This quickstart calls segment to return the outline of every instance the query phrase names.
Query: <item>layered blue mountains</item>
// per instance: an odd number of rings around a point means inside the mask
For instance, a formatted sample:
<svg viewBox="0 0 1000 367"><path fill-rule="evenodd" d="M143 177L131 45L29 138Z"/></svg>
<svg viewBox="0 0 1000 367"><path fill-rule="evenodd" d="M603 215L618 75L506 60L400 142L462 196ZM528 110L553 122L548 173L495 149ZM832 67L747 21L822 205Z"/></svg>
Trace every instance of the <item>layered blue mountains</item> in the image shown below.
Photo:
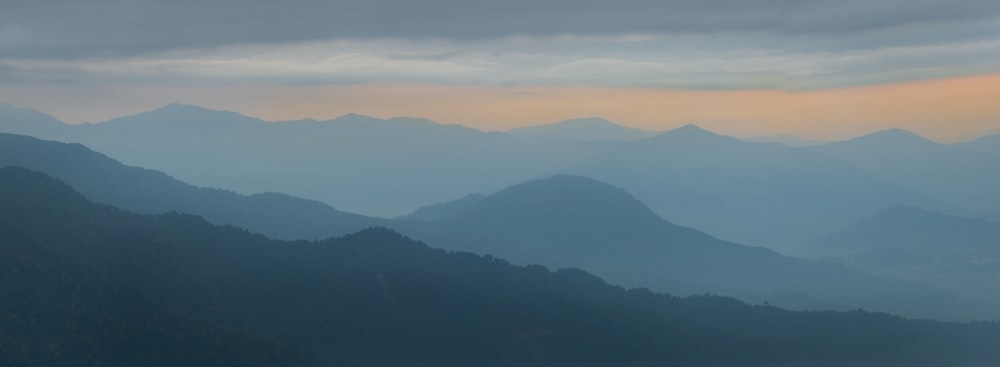
<svg viewBox="0 0 1000 367"><path fill-rule="evenodd" d="M178 104L109 121L71 125L34 110L0 104L0 309L2 362L11 365L465 366L733 366L992 366L1000 357L1000 287L1000 172L993 163L1000 155L997 135L946 145L903 130L882 131L843 141L817 141L786 136L730 137L690 125L667 131L643 131L596 117L504 131L485 131L410 117L384 119L352 114L331 120L266 121L236 113Z"/></svg>

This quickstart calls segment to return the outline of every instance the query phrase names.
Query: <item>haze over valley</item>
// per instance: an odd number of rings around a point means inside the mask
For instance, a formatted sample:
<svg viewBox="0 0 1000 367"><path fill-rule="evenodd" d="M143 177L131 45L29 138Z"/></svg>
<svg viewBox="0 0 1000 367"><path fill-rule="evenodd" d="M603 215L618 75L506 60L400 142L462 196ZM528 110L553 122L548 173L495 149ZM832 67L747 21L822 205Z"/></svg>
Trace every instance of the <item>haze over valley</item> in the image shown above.
<svg viewBox="0 0 1000 367"><path fill-rule="evenodd" d="M613 3L389 1L142 3L61 1L6 3L0 12L0 366L758 366L765 367L996 366L1000 358L1000 103L1000 6L988 1L917 3L894 0L790 3L713 0L704 3L623 1Z"/></svg>

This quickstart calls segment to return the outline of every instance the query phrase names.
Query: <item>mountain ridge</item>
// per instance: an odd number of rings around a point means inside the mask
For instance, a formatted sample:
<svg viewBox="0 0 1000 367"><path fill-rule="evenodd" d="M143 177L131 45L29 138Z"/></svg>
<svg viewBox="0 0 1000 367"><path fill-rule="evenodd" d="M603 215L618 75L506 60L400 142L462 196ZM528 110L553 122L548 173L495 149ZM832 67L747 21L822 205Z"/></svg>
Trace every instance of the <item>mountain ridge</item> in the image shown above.
<svg viewBox="0 0 1000 367"><path fill-rule="evenodd" d="M830 143L830 141L826 140L812 139L802 138L794 135L786 134L774 134L770 135L763 135L747 137L744 140L761 143L777 143L792 147L803 147L812 146Z"/></svg>
<svg viewBox="0 0 1000 367"><path fill-rule="evenodd" d="M0 168L0 203L0 241L1 262L0 273L33 268L60 255L67 263L101 277L96 285L79 276L34 278L45 289L78 289L83 295L102 287L131 286L131 293L108 293L108 300L136 300L121 307L136 312L141 301L165 316L155 319L128 313L100 313L101 307L77 307L73 315L102 327L113 322L116 327L100 329L111 338L89 338L86 350L58 349L67 361L86 364L128 354L130 361L110 361L137 365L263 365L308 366L354 364L391 367L404 360L415 365L456 366L475 364L487 358L492 366L554 365L597 366L621 365L698 367L735 364L788 367L806 365L864 366L901 364L923 367L946 365L990 366L999 356L1000 327L988 324L958 324L911 320L865 312L791 312L768 306L750 306L726 297L702 296L681 299L644 290L613 287L579 270L550 271L540 266L513 266L499 259L433 249L385 229L369 229L335 239L312 242L279 242L235 228L212 226L200 218L180 214L140 215L89 202L60 181L25 168ZM38 330L31 319L14 317L0 329L0 347L18 352L4 357L18 364L57 354L17 347L26 330ZM72 293L33 297L0 297L0 312L32 310L49 320ZM58 326L33 342L73 337L73 330ZM228 334L184 326L178 319L207 324ZM20 287L20 282L2 282L0 291ZM31 248L48 252L24 257ZM65 282L63 288L52 288L55 281ZM167 349L151 350L168 341ZM234 354L234 348L253 348Z"/></svg>
<svg viewBox="0 0 1000 367"><path fill-rule="evenodd" d="M848 265L901 278L922 282L980 299L1000 301L1000 288L994 280L1000 276L1000 249L996 247L1000 234L1000 223L974 218L955 216L910 206L894 206L874 214L804 246L802 253L816 257L830 257Z"/></svg>
<svg viewBox="0 0 1000 367"><path fill-rule="evenodd" d="M884 179L841 160L816 151L777 144L752 142L718 134L690 125L650 138L625 143L608 149L562 171L594 178L626 189L661 215L677 223L698 228L725 240L786 250L830 232L862 216L894 203L907 203L931 206L935 200L900 183Z"/></svg>
<svg viewBox="0 0 1000 367"><path fill-rule="evenodd" d="M897 128L892 128L871 133L843 141L833 142L810 147L819 151L829 151L833 149L852 149L856 150L887 149L897 150L903 152L922 149L932 149L945 146L947 145L933 141L911 131Z"/></svg>
<svg viewBox="0 0 1000 367"><path fill-rule="evenodd" d="M603 118L595 117L575 118L547 124L527 126L506 130L505 133L520 139L534 143L568 141L592 142L597 141L624 141L633 140L650 136L656 133L639 129L622 126Z"/></svg>
<svg viewBox="0 0 1000 367"><path fill-rule="evenodd" d="M597 275L614 284L643 287L684 295L708 292L727 295L754 302L766 301L788 307L825 308L839 303L924 317L953 317L964 297L923 286L851 271L841 266L787 257L763 247L751 247L721 240L698 230L674 224L658 215L622 188L588 178L571 175L557 175L514 185L495 193L464 202L453 212L430 221L396 219L388 225L413 238L418 238L445 249L501 257L518 264L540 264L554 268L577 267ZM925 299L920 308L894 302L900 297ZM977 314L989 307L981 304L967 310ZM808 297L785 297L804 294Z"/></svg>
<svg viewBox="0 0 1000 367"><path fill-rule="evenodd" d="M318 239L345 234L381 222L377 219L340 211L323 203L276 193L265 193L242 195L227 190L197 187L175 179L162 172L124 165L100 153L93 151L82 145L47 141L27 136L0 133L0 166L21 166L42 171L71 183L77 190L84 193L92 200L110 204L140 213L154 214L172 211L192 213L207 217L215 223L236 225L264 233L273 237L287 239Z"/></svg>

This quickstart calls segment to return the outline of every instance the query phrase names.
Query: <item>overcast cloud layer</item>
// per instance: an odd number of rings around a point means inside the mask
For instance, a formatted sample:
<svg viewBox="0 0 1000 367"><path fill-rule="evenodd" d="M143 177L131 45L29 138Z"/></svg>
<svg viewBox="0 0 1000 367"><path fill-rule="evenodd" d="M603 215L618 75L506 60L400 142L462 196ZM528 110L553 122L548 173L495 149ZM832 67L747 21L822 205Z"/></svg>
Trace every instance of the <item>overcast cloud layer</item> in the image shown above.
<svg viewBox="0 0 1000 367"><path fill-rule="evenodd" d="M0 12L0 83L200 83L243 82L293 84L385 82L592 85L709 89L722 88L813 89L1000 72L1000 2L993 0L929 1L925 0L763 1L724 0L682 1L621 0L617 1L514 0L505 2L362 0L278 2L273 1L33 1L7 0Z"/></svg>

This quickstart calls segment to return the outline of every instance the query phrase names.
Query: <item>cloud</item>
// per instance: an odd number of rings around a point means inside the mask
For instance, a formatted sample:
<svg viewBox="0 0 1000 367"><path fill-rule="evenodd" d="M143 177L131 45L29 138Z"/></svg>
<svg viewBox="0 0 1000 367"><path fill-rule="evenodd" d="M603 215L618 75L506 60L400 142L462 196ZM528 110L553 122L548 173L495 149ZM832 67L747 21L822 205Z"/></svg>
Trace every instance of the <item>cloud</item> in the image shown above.
<svg viewBox="0 0 1000 367"><path fill-rule="evenodd" d="M0 59L0 74L8 81L26 83L209 84L255 83L291 85L371 83L416 83L530 85L592 85L688 89L817 89L1000 72L1000 37L991 40L840 50L797 48L796 43L810 43L816 40L798 38L785 41L786 48L772 48L753 34L660 36L654 35L511 37L468 44L462 41L389 39L323 41L276 45L238 45L212 49L192 49L116 58L84 59Z"/></svg>
<svg viewBox="0 0 1000 367"><path fill-rule="evenodd" d="M614 2L586 0L514 0L498 2L443 0L234 1L68 0L37 1L9 0L0 14L0 79L10 83L192 83L267 83L288 85L360 83L527 84L580 85L707 89L815 89L999 72L1000 2L979 0L932 1L928 0L759 1L727 0L682 1L623 0Z"/></svg>
<svg viewBox="0 0 1000 367"><path fill-rule="evenodd" d="M752 2L743 0L623 0L615 1L577 0L510 0L506 1L408 0L316 0L277 2L268 0L162 1L141 0L47 1L9 0L0 14L0 56L26 58L80 58L125 57L193 47L210 48L238 44L278 44L346 39L410 38L478 41L521 35L540 37L564 34L583 35L751 33L826 35L847 35L921 24L948 24L955 30L944 33L964 37L975 37L966 25L1000 16L1000 3L993 0L955 0L947 2L927 0L844 0L835 2L815 0L765 0Z"/></svg>

